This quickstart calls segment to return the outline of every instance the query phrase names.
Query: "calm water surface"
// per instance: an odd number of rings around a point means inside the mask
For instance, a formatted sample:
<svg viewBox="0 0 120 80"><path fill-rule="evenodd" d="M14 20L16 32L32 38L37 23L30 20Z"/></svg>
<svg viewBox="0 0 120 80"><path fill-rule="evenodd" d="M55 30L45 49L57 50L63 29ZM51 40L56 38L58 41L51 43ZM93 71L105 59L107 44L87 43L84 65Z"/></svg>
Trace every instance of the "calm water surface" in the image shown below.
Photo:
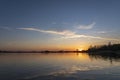
<svg viewBox="0 0 120 80"><path fill-rule="evenodd" d="M54 53L46 54L26 53L14 53L10 54L2 53L4 54L0 54L0 80L120 80L120 58L118 57L106 57L89 55L84 53Z"/></svg>

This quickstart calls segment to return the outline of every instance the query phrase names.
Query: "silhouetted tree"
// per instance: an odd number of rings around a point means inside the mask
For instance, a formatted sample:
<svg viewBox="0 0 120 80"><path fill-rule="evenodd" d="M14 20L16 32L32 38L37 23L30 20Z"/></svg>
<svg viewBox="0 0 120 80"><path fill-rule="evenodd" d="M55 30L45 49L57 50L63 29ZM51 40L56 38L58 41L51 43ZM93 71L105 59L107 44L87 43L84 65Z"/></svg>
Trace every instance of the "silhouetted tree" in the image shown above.
<svg viewBox="0 0 120 80"><path fill-rule="evenodd" d="M109 42L108 45L96 46L90 46L88 50L88 51L92 52L101 51L120 51L120 44L111 44L111 42Z"/></svg>

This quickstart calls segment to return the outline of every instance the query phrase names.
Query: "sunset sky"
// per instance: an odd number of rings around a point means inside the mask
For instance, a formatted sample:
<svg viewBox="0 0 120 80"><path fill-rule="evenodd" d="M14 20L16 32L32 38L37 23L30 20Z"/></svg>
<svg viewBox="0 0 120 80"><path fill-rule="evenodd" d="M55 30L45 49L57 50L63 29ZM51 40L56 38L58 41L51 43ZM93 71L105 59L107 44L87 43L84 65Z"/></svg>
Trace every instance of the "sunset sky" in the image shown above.
<svg viewBox="0 0 120 80"><path fill-rule="evenodd" d="M0 49L3 50L71 50L82 49L86 49L91 45L99 45L106 44L109 42L115 43L119 43L120 39L120 0L0 0Z"/></svg>

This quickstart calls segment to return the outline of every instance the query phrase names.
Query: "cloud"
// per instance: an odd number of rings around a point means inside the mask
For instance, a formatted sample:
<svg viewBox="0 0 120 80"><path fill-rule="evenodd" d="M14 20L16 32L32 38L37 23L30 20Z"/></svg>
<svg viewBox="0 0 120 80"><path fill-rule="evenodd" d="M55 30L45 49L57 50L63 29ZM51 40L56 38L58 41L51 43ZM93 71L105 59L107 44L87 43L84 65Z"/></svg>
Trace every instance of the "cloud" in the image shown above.
<svg viewBox="0 0 120 80"><path fill-rule="evenodd" d="M52 24L58 24L56 22L52 22Z"/></svg>
<svg viewBox="0 0 120 80"><path fill-rule="evenodd" d="M90 23L92 24L84 25L77 25L77 28L80 29L92 29L96 23L94 22Z"/></svg>
<svg viewBox="0 0 120 80"><path fill-rule="evenodd" d="M108 33L105 31L98 31L100 32L96 32L102 34Z"/></svg>
<svg viewBox="0 0 120 80"><path fill-rule="evenodd" d="M98 37L94 36L84 35L77 34L73 34L75 35L67 36L62 37L62 38L67 39L74 38L72 39L81 38L91 38L94 39L92 38L97 39L107 40L120 41L118 39L106 38L101 37L97 36Z"/></svg>
<svg viewBox="0 0 120 80"><path fill-rule="evenodd" d="M60 38L65 39L69 39L74 38L72 39L77 38L91 38L98 39L111 40L118 40L116 39L112 39L99 37L86 35L80 34L75 33L77 32L73 32L68 30L60 31L46 30L39 29L35 28L18 28L16 29L24 30L35 31L49 34L59 35L63 37Z"/></svg>
<svg viewBox="0 0 120 80"><path fill-rule="evenodd" d="M66 36L69 35L74 35L75 33L76 32L72 32L68 30L60 31L47 30L45 30L34 28L19 28L17 29L27 30L40 32L45 33L51 34L62 35Z"/></svg>
<svg viewBox="0 0 120 80"><path fill-rule="evenodd" d="M11 30L11 28L7 27L0 27L0 29L9 30Z"/></svg>

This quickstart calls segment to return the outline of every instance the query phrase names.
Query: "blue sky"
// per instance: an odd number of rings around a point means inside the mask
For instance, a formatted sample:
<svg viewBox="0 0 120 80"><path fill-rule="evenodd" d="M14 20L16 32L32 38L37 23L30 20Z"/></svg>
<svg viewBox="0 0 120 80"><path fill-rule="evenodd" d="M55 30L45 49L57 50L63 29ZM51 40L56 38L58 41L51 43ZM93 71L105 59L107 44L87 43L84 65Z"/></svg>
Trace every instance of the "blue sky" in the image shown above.
<svg viewBox="0 0 120 80"><path fill-rule="evenodd" d="M52 50L61 49L66 49L73 50L77 48L81 48L86 49L88 46L93 45L99 45L107 43L110 41L113 43L118 43L120 39L120 26L119 28L120 22L120 4L119 6L120 2L119 0L0 0L0 49L7 50L43 50L48 49Z"/></svg>

